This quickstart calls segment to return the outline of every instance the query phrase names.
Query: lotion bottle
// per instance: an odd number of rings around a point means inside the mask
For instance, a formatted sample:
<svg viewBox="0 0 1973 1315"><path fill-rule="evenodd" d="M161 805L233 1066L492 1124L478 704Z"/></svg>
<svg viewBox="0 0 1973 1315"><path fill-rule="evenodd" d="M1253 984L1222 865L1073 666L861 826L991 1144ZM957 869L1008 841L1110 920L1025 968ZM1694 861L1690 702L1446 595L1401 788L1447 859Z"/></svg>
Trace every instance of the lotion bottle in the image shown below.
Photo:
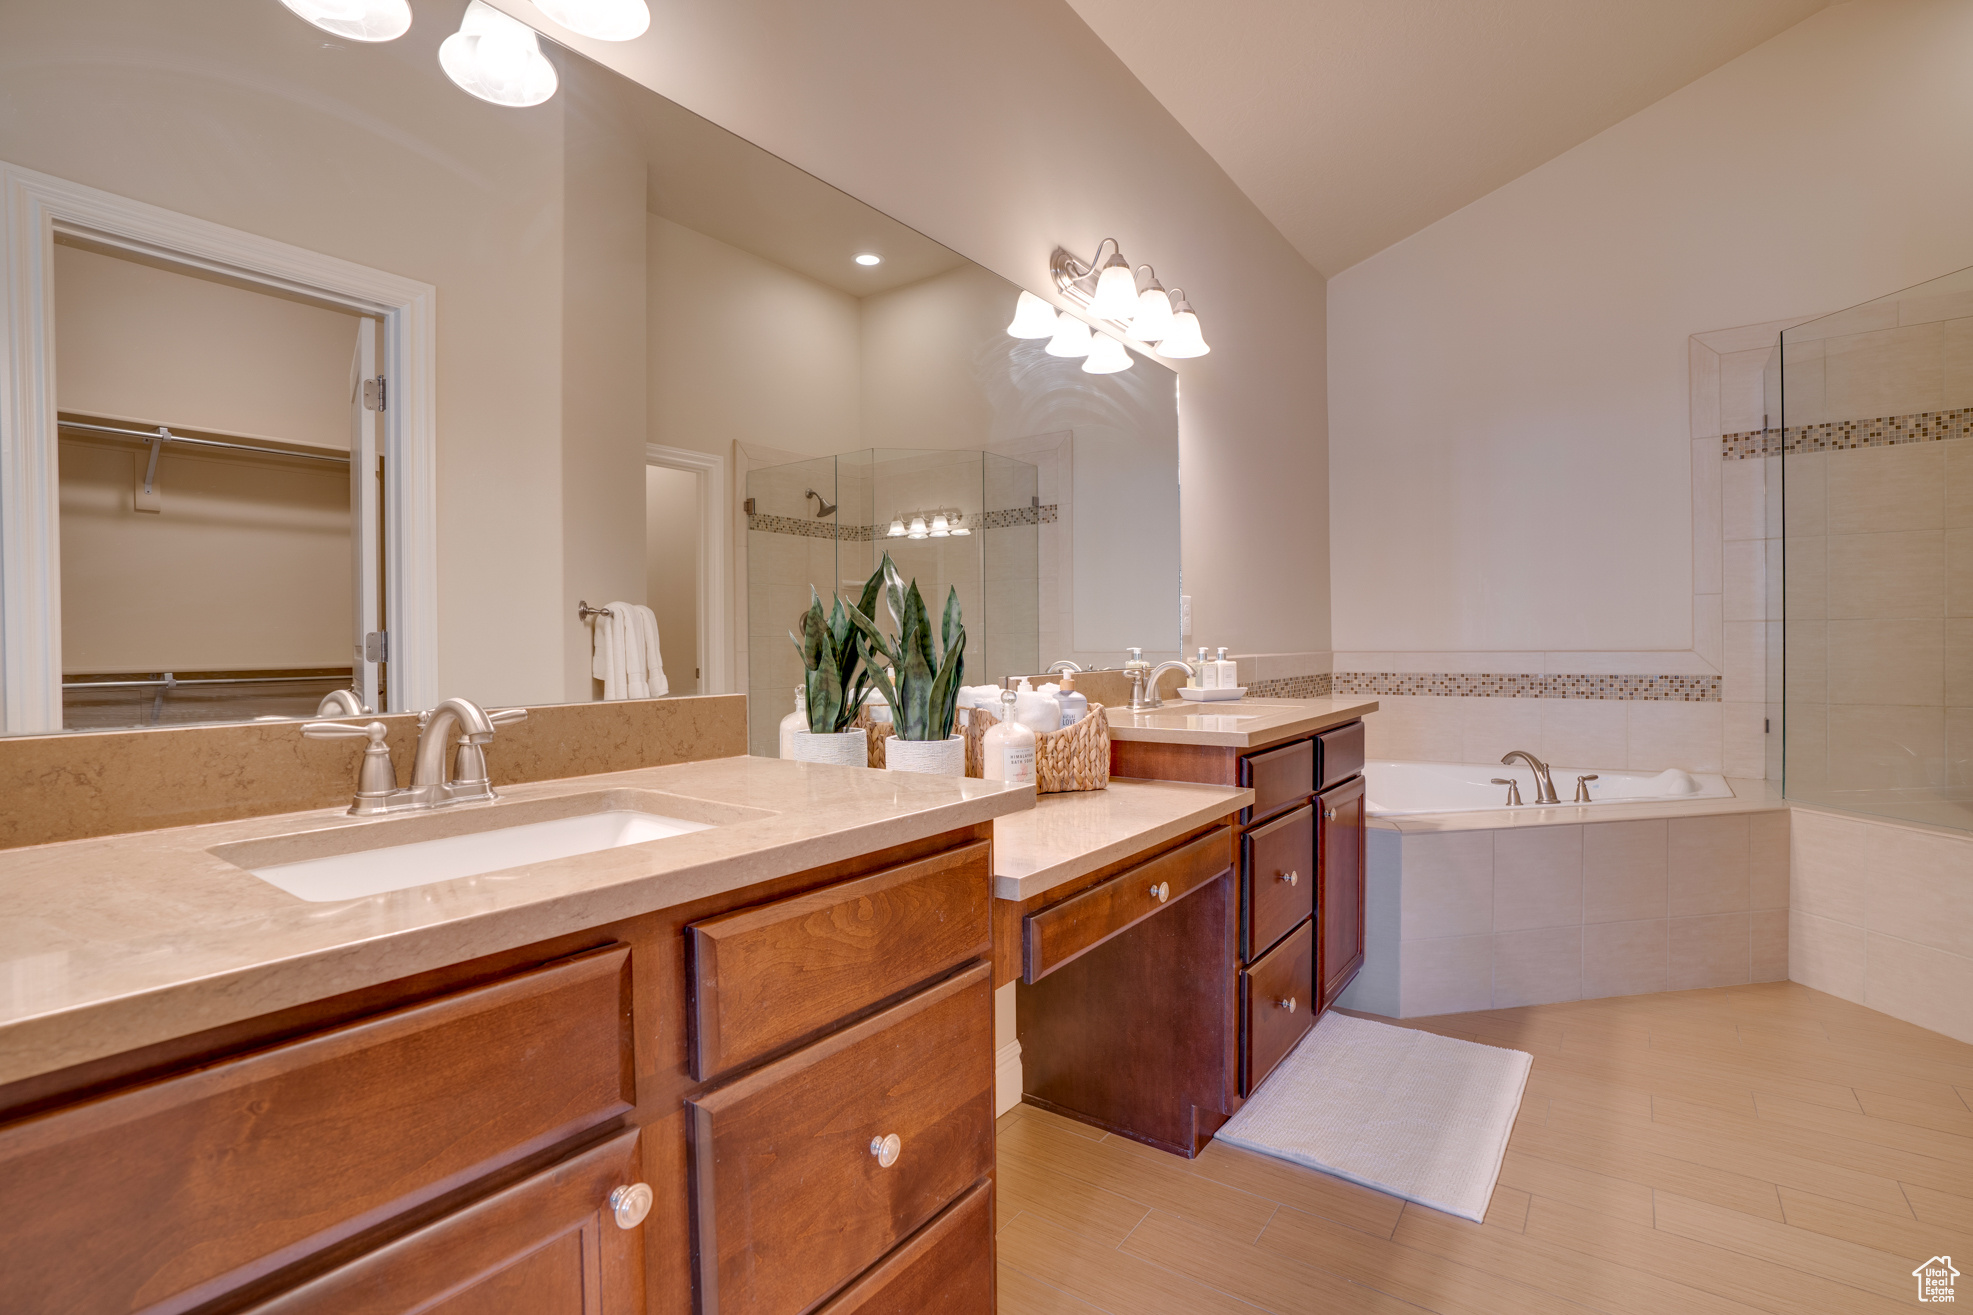
<svg viewBox="0 0 1973 1315"><path fill-rule="evenodd" d="M1073 673L1065 673L1062 678L1057 699L1061 709L1061 727L1066 728L1077 723L1088 713L1088 698L1075 690Z"/></svg>
<svg viewBox="0 0 1973 1315"><path fill-rule="evenodd" d="M1061 705L1051 696L1034 690L1027 679L1022 678L1015 693L1016 704L1015 719L1034 733L1052 732L1061 728Z"/></svg>
<svg viewBox="0 0 1973 1315"><path fill-rule="evenodd" d="M1214 664L1209 660L1207 647L1200 646L1197 651L1197 657L1194 666L1195 676L1189 683L1197 688L1215 688L1217 681L1217 670Z"/></svg>
<svg viewBox="0 0 1973 1315"><path fill-rule="evenodd" d="M779 724L779 757L785 759L793 758L793 738L796 733L809 730L805 704L805 688L798 685L795 689L795 710L783 718Z"/></svg>
<svg viewBox="0 0 1973 1315"><path fill-rule="evenodd" d="M1237 664L1228 658L1228 649L1222 646L1217 649L1217 661L1212 665L1216 673L1214 684L1217 688L1233 689L1239 687Z"/></svg>
<svg viewBox="0 0 1973 1315"><path fill-rule="evenodd" d="M1035 778L1036 734L1016 720L1016 691L1002 691L999 723L989 728L982 737L982 775L984 779L1033 784Z"/></svg>

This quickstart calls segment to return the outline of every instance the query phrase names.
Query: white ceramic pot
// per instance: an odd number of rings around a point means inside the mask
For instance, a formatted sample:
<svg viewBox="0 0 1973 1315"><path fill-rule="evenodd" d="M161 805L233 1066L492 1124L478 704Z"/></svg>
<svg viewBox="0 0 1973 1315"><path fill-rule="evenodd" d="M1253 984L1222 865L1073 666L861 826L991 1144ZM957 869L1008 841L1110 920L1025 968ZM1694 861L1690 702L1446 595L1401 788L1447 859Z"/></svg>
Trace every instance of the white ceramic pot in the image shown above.
<svg viewBox="0 0 1973 1315"><path fill-rule="evenodd" d="M892 736L885 741L887 770L962 777L965 771L965 741L963 736L956 735L943 740L927 741L911 741Z"/></svg>
<svg viewBox="0 0 1973 1315"><path fill-rule="evenodd" d="M807 731L797 731L792 736L792 758L798 761L862 767L868 767L868 736L861 728L834 734L818 734Z"/></svg>

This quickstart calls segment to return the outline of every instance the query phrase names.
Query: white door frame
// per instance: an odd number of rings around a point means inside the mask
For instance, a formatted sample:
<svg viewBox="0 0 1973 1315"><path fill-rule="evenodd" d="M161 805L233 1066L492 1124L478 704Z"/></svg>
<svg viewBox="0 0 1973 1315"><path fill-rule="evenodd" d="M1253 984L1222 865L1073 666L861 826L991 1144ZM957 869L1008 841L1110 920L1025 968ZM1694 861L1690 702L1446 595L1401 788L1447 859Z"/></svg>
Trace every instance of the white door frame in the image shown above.
<svg viewBox="0 0 1973 1315"><path fill-rule="evenodd" d="M392 711L426 708L437 701L436 333L436 287L116 195L0 161L0 440L0 732L53 732L62 728L58 470L53 278L54 238L58 231L181 266L196 268L379 317L384 325L382 359L389 386L383 443L390 496L383 516L388 573L389 705Z"/></svg>
<svg viewBox="0 0 1973 1315"><path fill-rule="evenodd" d="M646 444L646 465L691 472L697 477L699 579L697 592L698 662L701 694L725 694L735 690L729 612L730 546L727 463L723 456L654 444Z"/></svg>

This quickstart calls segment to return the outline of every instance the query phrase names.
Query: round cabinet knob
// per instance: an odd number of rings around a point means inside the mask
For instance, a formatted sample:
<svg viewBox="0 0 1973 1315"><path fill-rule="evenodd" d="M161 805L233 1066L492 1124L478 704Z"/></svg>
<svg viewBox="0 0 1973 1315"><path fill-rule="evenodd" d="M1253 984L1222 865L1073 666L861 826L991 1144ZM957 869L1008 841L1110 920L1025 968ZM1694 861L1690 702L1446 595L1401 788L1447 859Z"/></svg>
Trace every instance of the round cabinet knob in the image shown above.
<svg viewBox="0 0 1973 1315"><path fill-rule="evenodd" d="M609 1206L618 1228L628 1230L637 1227L649 1215L654 1199L653 1189L648 1185L642 1182L613 1189L609 1199Z"/></svg>
<svg viewBox="0 0 1973 1315"><path fill-rule="evenodd" d="M1333 806L1324 808L1322 814L1324 820L1333 822L1337 816L1337 811Z"/></svg>
<svg viewBox="0 0 1973 1315"><path fill-rule="evenodd" d="M1149 887L1149 894L1161 904L1167 902L1169 895L1169 881Z"/></svg>
<svg viewBox="0 0 1973 1315"><path fill-rule="evenodd" d="M1285 882L1292 887L1298 886L1299 875L1298 870L1292 870L1285 873L1278 873L1278 879Z"/></svg>
<svg viewBox="0 0 1973 1315"><path fill-rule="evenodd" d="M1293 997L1277 1000L1278 1007L1283 1009L1292 1014L1297 1010L1297 999Z"/></svg>
<svg viewBox="0 0 1973 1315"><path fill-rule="evenodd" d="M873 1138L870 1144L870 1152L878 1161L880 1167L887 1168L896 1163L901 1153L901 1140L896 1133Z"/></svg>

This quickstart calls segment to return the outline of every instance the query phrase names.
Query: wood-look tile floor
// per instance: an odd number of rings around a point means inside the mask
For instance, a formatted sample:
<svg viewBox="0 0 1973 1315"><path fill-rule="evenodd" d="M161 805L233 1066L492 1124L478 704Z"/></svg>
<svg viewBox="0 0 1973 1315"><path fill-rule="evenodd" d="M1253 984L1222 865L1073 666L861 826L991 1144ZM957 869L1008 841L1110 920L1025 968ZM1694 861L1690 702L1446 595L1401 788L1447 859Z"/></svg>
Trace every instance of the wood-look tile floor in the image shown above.
<svg viewBox="0 0 1973 1315"><path fill-rule="evenodd" d="M1274 1159L1215 1144L1190 1162L1023 1105L1000 1120L998 1162L999 1315L1127 1315L1278 1312L1621 1312L1627 1315L1908 1311L1917 1307L1913 1268L1934 1255L1957 1255L1973 1292L1973 1047L1794 984L1781 983L1443 1016L1405 1025L1531 1052L1535 1062L1485 1224L1475 1224Z"/></svg>

